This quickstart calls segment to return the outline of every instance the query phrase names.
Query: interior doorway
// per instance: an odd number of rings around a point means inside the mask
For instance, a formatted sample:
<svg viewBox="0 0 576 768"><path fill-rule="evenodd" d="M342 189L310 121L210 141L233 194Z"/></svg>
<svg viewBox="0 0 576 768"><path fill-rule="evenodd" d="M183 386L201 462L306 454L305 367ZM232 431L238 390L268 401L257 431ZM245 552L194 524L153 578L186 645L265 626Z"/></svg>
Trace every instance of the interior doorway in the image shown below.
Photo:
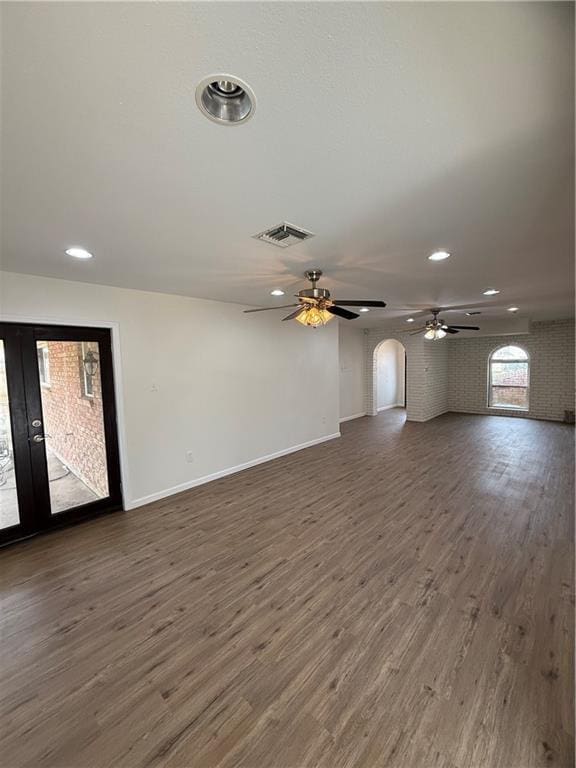
<svg viewBox="0 0 576 768"><path fill-rule="evenodd" d="M110 333L109 329L20 325L0 322L0 543L16 539L97 513L121 508L121 494Z"/></svg>
<svg viewBox="0 0 576 768"><path fill-rule="evenodd" d="M389 339L380 343L375 352L376 362L376 408L377 412L393 408L406 408L406 384L407 380L406 351L402 343L394 339Z"/></svg>

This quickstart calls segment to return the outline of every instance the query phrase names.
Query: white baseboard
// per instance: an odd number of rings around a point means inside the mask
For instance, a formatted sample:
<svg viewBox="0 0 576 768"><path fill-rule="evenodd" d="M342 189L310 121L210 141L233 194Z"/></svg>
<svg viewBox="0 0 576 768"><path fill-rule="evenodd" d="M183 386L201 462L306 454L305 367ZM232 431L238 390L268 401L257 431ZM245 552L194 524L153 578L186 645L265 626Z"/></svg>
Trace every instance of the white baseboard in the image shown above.
<svg viewBox="0 0 576 768"><path fill-rule="evenodd" d="M125 505L125 510L130 510L190 489L195 487L227 476L275 459L307 448L340 437L342 433L338 432L319 438L267 455L258 458L242 464L232 467L168 488L156 493L128 501Z"/></svg>
<svg viewBox="0 0 576 768"><path fill-rule="evenodd" d="M366 412L360 412L346 417L340 418L339 421L341 423L356 419L362 417L366 416Z"/></svg>
<svg viewBox="0 0 576 768"><path fill-rule="evenodd" d="M377 412L379 412L393 408L404 407L402 404L398 403L390 405L384 406L377 408Z"/></svg>

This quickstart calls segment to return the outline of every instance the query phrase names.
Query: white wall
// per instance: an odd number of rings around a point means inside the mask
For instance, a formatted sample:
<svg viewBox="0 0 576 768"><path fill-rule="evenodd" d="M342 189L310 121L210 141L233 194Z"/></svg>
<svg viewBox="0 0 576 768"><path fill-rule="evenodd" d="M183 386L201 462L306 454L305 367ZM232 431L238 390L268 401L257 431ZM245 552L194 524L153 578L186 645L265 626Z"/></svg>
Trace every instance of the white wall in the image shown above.
<svg viewBox="0 0 576 768"><path fill-rule="evenodd" d="M318 329L308 329L297 323L281 323L276 313L244 315L239 305L0 272L0 319L92 324L117 323L119 344L114 349L116 360L121 356L121 380L116 382L124 419L122 434L124 454L123 479L126 506L131 507L192 485L208 476L338 433L338 323ZM186 463L186 451L192 451L194 463Z"/></svg>
<svg viewBox="0 0 576 768"><path fill-rule="evenodd" d="M352 327L351 323L341 322L339 326L340 408L340 421L364 415L364 394L363 390L364 368L364 330Z"/></svg>
<svg viewBox="0 0 576 768"><path fill-rule="evenodd" d="M378 410L404 405L404 361L405 351L403 346L398 341L390 339L383 342L376 350L377 364L377 406Z"/></svg>

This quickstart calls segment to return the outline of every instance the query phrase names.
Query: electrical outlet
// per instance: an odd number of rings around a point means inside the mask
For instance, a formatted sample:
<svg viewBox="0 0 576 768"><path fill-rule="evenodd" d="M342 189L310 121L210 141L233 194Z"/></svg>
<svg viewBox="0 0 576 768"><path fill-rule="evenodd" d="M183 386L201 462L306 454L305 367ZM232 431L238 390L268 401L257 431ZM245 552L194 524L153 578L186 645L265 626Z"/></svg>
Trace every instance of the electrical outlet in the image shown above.
<svg viewBox="0 0 576 768"><path fill-rule="evenodd" d="M185 454L186 462L189 463L193 463L194 461L194 456L192 451L186 451Z"/></svg>

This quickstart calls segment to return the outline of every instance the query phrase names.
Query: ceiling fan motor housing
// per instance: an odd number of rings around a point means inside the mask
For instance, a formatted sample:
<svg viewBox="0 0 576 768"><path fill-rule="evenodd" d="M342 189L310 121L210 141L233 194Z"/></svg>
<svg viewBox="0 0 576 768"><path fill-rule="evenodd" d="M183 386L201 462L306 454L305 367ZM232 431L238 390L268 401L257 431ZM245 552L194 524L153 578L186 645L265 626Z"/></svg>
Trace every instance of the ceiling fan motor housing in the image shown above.
<svg viewBox="0 0 576 768"><path fill-rule="evenodd" d="M323 274L321 269L306 270L304 274L307 280L311 282L313 288L300 290L297 295L302 298L310 298L320 300L330 300L330 290L317 288L317 282Z"/></svg>
<svg viewBox="0 0 576 768"><path fill-rule="evenodd" d="M298 296L302 297L320 299L330 299L330 294L329 290L320 288L313 287L315 288L299 290Z"/></svg>

